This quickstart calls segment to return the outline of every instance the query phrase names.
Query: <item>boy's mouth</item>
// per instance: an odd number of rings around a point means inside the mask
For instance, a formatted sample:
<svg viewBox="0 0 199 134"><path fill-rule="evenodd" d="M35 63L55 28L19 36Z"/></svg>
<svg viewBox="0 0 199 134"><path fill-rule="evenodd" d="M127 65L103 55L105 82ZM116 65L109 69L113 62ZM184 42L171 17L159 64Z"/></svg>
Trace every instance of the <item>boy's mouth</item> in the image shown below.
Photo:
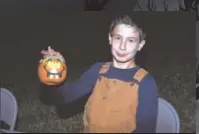
<svg viewBox="0 0 199 134"><path fill-rule="evenodd" d="M120 57L124 57L128 54L122 54L118 52L115 53Z"/></svg>

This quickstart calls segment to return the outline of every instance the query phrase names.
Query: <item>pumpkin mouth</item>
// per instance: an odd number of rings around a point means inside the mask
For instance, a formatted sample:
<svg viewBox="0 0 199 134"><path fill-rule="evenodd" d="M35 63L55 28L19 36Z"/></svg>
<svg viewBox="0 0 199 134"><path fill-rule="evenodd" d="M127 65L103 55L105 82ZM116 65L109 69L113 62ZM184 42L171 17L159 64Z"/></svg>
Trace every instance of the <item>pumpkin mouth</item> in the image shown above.
<svg viewBox="0 0 199 134"><path fill-rule="evenodd" d="M62 73L61 72L59 73L52 73L47 71L47 77L51 79L58 79L62 77Z"/></svg>
<svg viewBox="0 0 199 134"><path fill-rule="evenodd" d="M64 68L60 71L58 73L56 69L52 69L50 70L45 67L47 66L44 66L44 68L47 73L47 77L51 79L58 79L62 78L62 74L64 70Z"/></svg>

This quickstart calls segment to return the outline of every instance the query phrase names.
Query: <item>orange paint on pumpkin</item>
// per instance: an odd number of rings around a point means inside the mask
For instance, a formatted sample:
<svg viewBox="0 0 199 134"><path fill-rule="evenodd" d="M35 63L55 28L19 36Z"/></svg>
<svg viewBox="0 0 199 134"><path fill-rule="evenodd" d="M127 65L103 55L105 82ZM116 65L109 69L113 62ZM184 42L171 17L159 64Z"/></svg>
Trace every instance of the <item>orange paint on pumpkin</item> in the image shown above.
<svg viewBox="0 0 199 134"><path fill-rule="evenodd" d="M58 58L50 58L47 60L43 60L39 63L38 68L38 74L39 80L43 83L47 85L56 85L60 84L66 79L67 75L67 66L65 62L66 61L62 61Z"/></svg>

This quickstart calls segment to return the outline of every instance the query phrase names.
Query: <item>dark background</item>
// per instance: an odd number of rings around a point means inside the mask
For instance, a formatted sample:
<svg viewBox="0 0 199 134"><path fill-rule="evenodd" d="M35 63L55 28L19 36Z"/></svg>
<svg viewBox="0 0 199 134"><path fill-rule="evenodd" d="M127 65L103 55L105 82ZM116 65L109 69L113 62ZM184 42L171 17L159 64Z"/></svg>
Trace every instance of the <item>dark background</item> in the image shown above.
<svg viewBox="0 0 199 134"><path fill-rule="evenodd" d="M164 98L173 104L179 114L181 121L181 132L196 132L195 123L195 13L165 12L133 12L126 10L122 12L84 12L78 8L76 12L64 10L64 4L56 3L49 3L47 6L45 3L33 4L26 2L25 5L11 3L4 1L0 8L1 13L0 22L0 56L1 64L0 68L1 72L0 76L1 82L1 86L7 88L13 92L17 99L19 106L19 118L17 130L25 132L78 132L82 125L80 115L67 119L60 119L57 115L53 106L45 106L39 99L40 84L37 77L37 68L38 62L41 57L40 51L47 48L50 45L56 50L61 52L64 56L68 65L69 76L67 80L70 81L77 79L82 73L86 69L95 62L102 61L106 61L111 59L108 43L108 30L110 21L120 14L126 14L131 16L143 29L147 34L146 44L142 52L138 55L137 62L151 73L156 78L159 89L160 96Z"/></svg>

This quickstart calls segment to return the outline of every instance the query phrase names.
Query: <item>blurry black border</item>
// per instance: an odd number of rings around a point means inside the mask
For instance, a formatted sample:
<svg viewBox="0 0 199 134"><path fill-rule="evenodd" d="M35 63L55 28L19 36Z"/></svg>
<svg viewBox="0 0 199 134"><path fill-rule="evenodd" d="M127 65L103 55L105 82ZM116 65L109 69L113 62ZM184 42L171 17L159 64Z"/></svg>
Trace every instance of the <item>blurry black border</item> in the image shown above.
<svg viewBox="0 0 199 134"><path fill-rule="evenodd" d="M199 19L199 4L197 4L196 9L196 21L198 21Z"/></svg>

